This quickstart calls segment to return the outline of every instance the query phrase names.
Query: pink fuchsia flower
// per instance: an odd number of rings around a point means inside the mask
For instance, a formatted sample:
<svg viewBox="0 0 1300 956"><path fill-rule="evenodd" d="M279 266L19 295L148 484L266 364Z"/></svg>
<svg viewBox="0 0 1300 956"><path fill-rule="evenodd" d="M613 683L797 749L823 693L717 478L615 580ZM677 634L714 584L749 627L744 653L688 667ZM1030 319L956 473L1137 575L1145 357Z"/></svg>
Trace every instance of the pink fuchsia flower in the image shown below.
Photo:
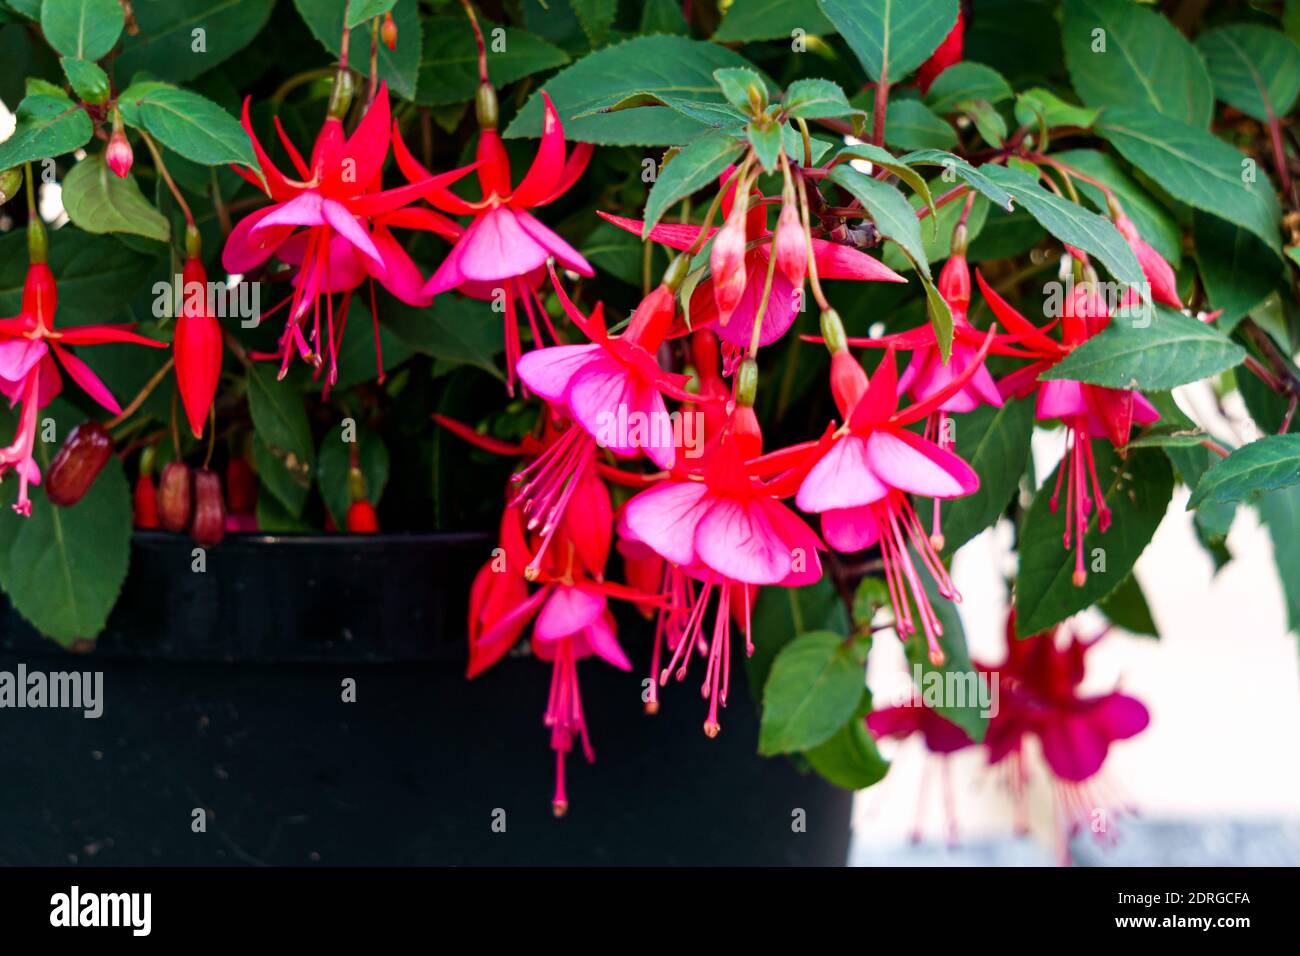
<svg viewBox="0 0 1300 956"><path fill-rule="evenodd" d="M167 345L134 333L130 324L86 325L55 329L54 322L58 299L56 282L47 263L35 260L28 268L19 315L0 319L0 390L13 404L21 404L18 429L12 444L0 449L0 478L12 468L18 473L20 485L14 510L27 517L32 511L27 488L41 481L41 471L33 459L38 411L58 395L63 385L59 366L92 398L115 415L121 412L120 406L104 384L85 362L67 347L111 343L134 343L163 349Z"/></svg>
<svg viewBox="0 0 1300 956"><path fill-rule="evenodd" d="M539 318L557 342L537 290L544 280L546 260L553 258L564 268L589 278L595 273L579 252L527 211L549 204L574 186L589 161L593 147L586 143L577 144L567 156L562 123L548 95L543 90L544 116L541 143L528 171L518 185L513 185L509 160L496 127L482 127L477 148L477 172L481 189L481 200L467 201L441 188L430 189L423 196L432 206L452 215L473 217L448 255L423 288L423 294L430 297L453 288L472 298L488 300L505 295L507 364L513 388L513 371L521 351L514 300L522 301L535 343L543 342ZM394 136L394 154L403 173L413 182L426 180L429 174L406 147L399 134Z"/></svg>
<svg viewBox="0 0 1300 956"><path fill-rule="evenodd" d="M928 752L939 757L943 796L943 804L949 845L957 845L956 809L952 791L951 768L948 759L951 754L974 745L966 731L924 704L918 695L909 705L886 707L868 714L865 719L867 728L875 739L890 738L902 740L919 733ZM912 840L918 843L922 840L927 792L931 767L928 759L923 768Z"/></svg>
<svg viewBox="0 0 1300 956"><path fill-rule="evenodd" d="M841 552L854 552L879 545L898 633L904 640L918 630L910 605L915 602L932 663L941 664L945 658L938 639L944 631L931 605L913 559L913 551L935 581L940 595L955 601L961 599L912 508L908 493L939 499L969 495L979 488L979 477L962 458L907 430L905 426L925 418L969 383L993 343L991 332L969 366L928 398L900 411L893 348L888 349L871 381L847 349L832 354L832 392L845 421L828 444L814 449L815 461L799 488L795 503L802 511L822 514L822 532L828 545Z"/></svg>
<svg viewBox="0 0 1300 956"><path fill-rule="evenodd" d="M1028 779L1023 749L1026 738L1037 737L1052 785L1064 864L1069 862L1068 841L1100 811L1121 806L1100 776L1112 743L1138 735L1150 723L1149 711L1138 699L1118 691L1088 696L1080 692L1086 669L1086 654L1106 632L1086 641L1054 629L1022 639L1016 638L1013 613L1007 620L1007 657L1002 664L990 669L999 678L999 711L990 721L984 744L990 764L1006 766L1023 828L1025 791Z"/></svg>
<svg viewBox="0 0 1300 956"><path fill-rule="evenodd" d="M1059 342L1028 321L989 286L980 273L976 275L985 298L997 318L1006 326L1016 347L1008 351L1034 361L1003 379L1000 386L1002 393L1021 397L1037 391L1036 417L1040 420L1060 419L1067 428L1066 449L1050 504L1055 514L1064 478L1067 512L1064 547L1075 546L1076 558L1073 582L1082 587L1087 577L1083 556L1084 538L1095 506L1099 530L1106 532L1112 518L1097 474L1092 442L1096 438L1108 438L1117 449L1127 444L1132 424L1148 424L1159 419L1159 412L1136 390L1106 388L1070 380L1039 381L1039 377L1077 346L1105 328L1110 318L1100 297L1083 285L1075 285L1065 297Z"/></svg>
<svg viewBox="0 0 1300 956"><path fill-rule="evenodd" d="M1172 266L1148 243L1143 239L1137 229L1128 217L1120 212L1114 220L1116 226L1131 247L1151 288L1152 298L1156 301L1177 309L1182 309L1183 305L1177 292L1176 277Z"/></svg>
<svg viewBox="0 0 1300 956"><path fill-rule="evenodd" d="M260 174L235 166L236 172L252 184L265 189L273 204L246 216L227 237L222 263L229 273L244 274L261 267L272 255L293 268L294 293L284 302L290 307L278 354L283 376L295 352L319 366L329 353L327 386L337 378L337 348L352 291L369 277L380 282L393 295L410 305L428 305L432 298L421 291L424 277L391 233L391 227L418 229L454 237L459 230L455 223L430 211L405 207L467 174L471 166L383 192L380 187L390 140L390 113L386 83L382 85L351 137L346 137L340 118L327 115L307 163L275 120L277 131L300 179L290 179L275 166L252 130L249 98L245 100L242 123L254 150ZM336 328L333 298L335 293L344 293ZM308 312L315 318L312 330L305 335L302 326ZM322 335L322 310L328 325Z"/></svg>
<svg viewBox="0 0 1300 956"><path fill-rule="evenodd" d="M714 285L720 278L713 276L698 285L690 300L691 326L696 329L709 327L727 343L739 349L748 349L767 275L772 235L766 224L766 207L761 193L754 189L752 195L758 198L745 215L744 291L730 316L723 322L715 300ZM819 279L903 282L907 280L874 258L852 247L814 238L813 251ZM800 309L799 294L784 270L775 270L758 343L765 346L778 339L789 329ZM686 224L660 224L651 231L649 239L677 250L687 250L695 247L702 227ZM621 228L640 237L643 223L639 221L600 212L601 217ZM724 196L722 203L724 215L730 216L734 191L732 186Z"/></svg>
<svg viewBox="0 0 1300 956"><path fill-rule="evenodd" d="M718 707L726 705L730 670L730 629L733 613L743 624L747 654L752 654L751 619L751 586L772 585L796 587L814 583L821 577L820 540L779 498L793 493L793 484L783 477L764 483L741 451L753 446L738 434L734 417L706 458L699 475L680 472L632 498L625 507L625 522L630 534L700 584L670 662L658 677L663 685L676 668L678 681L684 679L692 647L699 643L708 645L703 694L711 702L704 729L711 738L719 732ZM715 593L718 599L711 637L705 636L705 613Z"/></svg>

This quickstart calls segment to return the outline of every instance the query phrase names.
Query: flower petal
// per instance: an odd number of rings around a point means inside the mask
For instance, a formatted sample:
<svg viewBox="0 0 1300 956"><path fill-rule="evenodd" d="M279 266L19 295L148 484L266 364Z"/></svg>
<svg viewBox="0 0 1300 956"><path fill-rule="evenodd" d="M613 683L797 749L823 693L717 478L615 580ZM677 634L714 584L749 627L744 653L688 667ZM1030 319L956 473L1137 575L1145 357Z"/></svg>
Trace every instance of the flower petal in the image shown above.
<svg viewBox="0 0 1300 956"><path fill-rule="evenodd" d="M867 455L867 441L855 434L846 434L837 440L828 452L812 467L799 489L795 501L801 511L813 513L862 506L880 500L888 494L889 487L877 479L869 465Z"/></svg>
<svg viewBox="0 0 1300 956"><path fill-rule="evenodd" d="M682 566L693 565L696 559L695 540L696 527L701 516L713 502L704 483L696 481L669 481L650 488L632 498L625 507L627 525L636 537L670 562Z"/></svg>
<svg viewBox="0 0 1300 956"><path fill-rule="evenodd" d="M867 456L871 469L883 482L903 491L935 498L951 498L971 494L979 488L979 477L963 459L910 432L891 429L878 429L867 439Z"/></svg>

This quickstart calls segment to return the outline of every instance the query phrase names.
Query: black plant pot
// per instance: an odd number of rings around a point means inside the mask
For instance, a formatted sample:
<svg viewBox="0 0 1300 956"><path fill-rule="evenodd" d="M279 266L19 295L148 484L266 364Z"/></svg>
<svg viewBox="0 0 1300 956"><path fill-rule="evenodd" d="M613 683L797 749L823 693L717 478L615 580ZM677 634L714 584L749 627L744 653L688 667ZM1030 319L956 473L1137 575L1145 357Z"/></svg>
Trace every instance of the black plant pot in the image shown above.
<svg viewBox="0 0 1300 956"><path fill-rule="evenodd" d="M756 756L757 716L740 669L718 739L705 739L697 682L669 686L659 716L643 714L639 679L592 660L578 667L597 762L569 759L569 816L557 821L549 812L553 762L543 721L550 666L526 656L510 657L473 683L464 680L464 622L469 581L493 544L482 535L327 537L235 536L207 553L204 573L191 571L192 543L182 536L142 532L134 541L131 573L104 635L90 655L70 655L37 636L9 607L0 618L0 670L103 671L104 707L98 720L70 710L0 709L0 863L367 865L448 864L843 864L847 858L851 796L781 760ZM647 637L633 624L622 631L630 657L643 661ZM207 832L192 830L197 808L206 810ZM346 679L355 680L355 702L343 701Z"/></svg>

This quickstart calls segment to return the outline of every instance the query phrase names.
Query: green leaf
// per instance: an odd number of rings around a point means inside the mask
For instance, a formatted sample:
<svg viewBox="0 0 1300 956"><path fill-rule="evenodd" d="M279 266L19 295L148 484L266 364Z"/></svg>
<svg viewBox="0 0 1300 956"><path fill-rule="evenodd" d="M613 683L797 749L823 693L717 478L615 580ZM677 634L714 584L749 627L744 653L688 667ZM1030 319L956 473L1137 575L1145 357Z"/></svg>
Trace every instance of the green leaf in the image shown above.
<svg viewBox="0 0 1300 956"><path fill-rule="evenodd" d="M114 61L115 74L120 80L144 73L162 80L178 83L189 81L214 68L247 47L268 22L275 0L166 0L162 2L135 3L133 8L140 31L136 36L124 36L120 51Z"/></svg>
<svg viewBox="0 0 1300 956"><path fill-rule="evenodd" d="M817 583L802 588L762 588L752 610L752 635L755 651L745 662L749 685L754 696L758 700L767 681L773 662L780 651L799 634L816 630L827 630L847 635L849 627L848 617L835 586L825 574Z"/></svg>
<svg viewBox="0 0 1300 956"><path fill-rule="evenodd" d="M16 124L13 132L0 146L0 169L6 169L31 161L60 156L87 144L94 132L90 117L69 98L41 93L27 95L19 104L15 117Z"/></svg>
<svg viewBox="0 0 1300 956"><path fill-rule="evenodd" d="M352 444L344 440L342 425L330 428L323 436L319 452L316 478L323 500L337 527L345 528L351 498L348 477L351 466ZM356 428L356 446L358 466L365 478L367 500L373 505L378 505L389 476L390 458L388 450L379 434L358 424Z"/></svg>
<svg viewBox="0 0 1300 956"><path fill-rule="evenodd" d="M1274 557L1287 609L1288 627L1292 632L1300 633L1300 536L1295 533L1300 524L1300 485L1263 494L1257 503L1261 518L1268 528L1273 544Z"/></svg>
<svg viewBox="0 0 1300 956"><path fill-rule="evenodd" d="M889 102L886 115L885 140L888 145L899 149L920 150L931 149L940 150L955 147L958 141L957 136L951 125L935 114L918 100L895 100Z"/></svg>
<svg viewBox="0 0 1300 956"><path fill-rule="evenodd" d="M873 786L885 777L890 765L879 753L875 741L866 728L863 720L855 717L823 743L805 753L807 759L817 773L834 785L847 789L858 790Z"/></svg>
<svg viewBox="0 0 1300 956"><path fill-rule="evenodd" d="M1114 624L1133 634L1160 638L1148 604L1139 582L1134 575L1130 574L1115 591L1099 603L1099 610Z"/></svg>
<svg viewBox="0 0 1300 956"><path fill-rule="evenodd" d="M747 115L752 112L748 90L752 85L762 91L766 90L764 80L755 70L745 67L721 68L713 72L713 77L724 96L731 105Z"/></svg>
<svg viewBox="0 0 1300 956"><path fill-rule="evenodd" d="M45 0L41 8L41 27L45 38L62 56L91 61L104 57L115 45L124 25L124 13L119 0Z"/></svg>
<svg viewBox="0 0 1300 956"><path fill-rule="evenodd" d="M991 104L983 100L963 100L955 105L956 111L963 113L973 121L980 136L990 146L1001 146L1005 140L1008 132L1005 120Z"/></svg>
<svg viewBox="0 0 1300 956"><path fill-rule="evenodd" d="M62 201L69 218L74 224L90 233L124 232L164 242L170 238L170 223L142 194L133 176L120 178L109 169L102 153L96 153L76 164L68 173L63 184Z"/></svg>
<svg viewBox="0 0 1300 956"><path fill-rule="evenodd" d="M272 369L254 366L248 371L248 393L249 407L255 431L254 452L259 478L264 486L274 494L294 517L301 516L315 468L315 451L309 423L301 397L288 382L275 379Z"/></svg>
<svg viewBox="0 0 1300 956"><path fill-rule="evenodd" d="M425 22L424 43L419 65L419 76L415 99L421 105L440 105L463 102L473 98L478 85L477 51L472 32L468 30L463 16L431 18ZM489 78L498 88L527 76L569 63L569 56L565 51L527 31L507 26L504 33L505 50L488 53ZM486 32L497 27L488 20L481 25Z"/></svg>
<svg viewBox="0 0 1300 956"><path fill-rule="evenodd" d="M924 165L943 166L947 172L943 180L954 182L958 177L983 195L996 205L1009 212L1013 211L1013 203L1011 194L987 175L985 169L994 167L976 168L965 160L951 153L936 149L919 149L900 157L900 161L912 165Z"/></svg>
<svg viewBox="0 0 1300 956"><path fill-rule="evenodd" d="M185 158L202 165L213 166L236 164L257 168L256 159L249 140L239 121L210 100L192 91L168 86L150 84L142 87L133 86L118 100L125 122L147 131L161 143Z"/></svg>
<svg viewBox="0 0 1300 956"><path fill-rule="evenodd" d="M1105 110L1096 128L1126 159L1177 199L1245 228L1264 241L1270 249L1279 254L1280 209L1275 195L1264 178L1252 186L1243 181L1243 176L1253 161L1211 134L1173 119L1141 109L1112 107Z"/></svg>
<svg viewBox="0 0 1300 956"><path fill-rule="evenodd" d="M1052 91L1042 87L1034 87L1017 95L1014 112L1017 123L1024 125L1044 124L1049 127L1064 126L1076 126L1088 129L1096 120L1100 111L1095 108L1084 107L1064 101Z"/></svg>
<svg viewBox="0 0 1300 956"><path fill-rule="evenodd" d="M794 81L786 90L782 105L786 113L792 117L801 117L806 119L840 117L848 115L855 112L840 87L831 81L819 79L803 79Z"/></svg>
<svg viewBox="0 0 1300 956"><path fill-rule="evenodd" d="M547 80L546 89L562 119L568 140L606 145L680 145L697 137L704 130L696 121L654 105L611 112L600 112L639 94L662 94L722 107L727 104L712 75L719 68L752 67L743 57L715 44L671 35L642 36L596 51ZM542 108L540 94L534 93L506 130L505 137L539 137L541 132Z"/></svg>
<svg viewBox="0 0 1300 956"><path fill-rule="evenodd" d="M386 81L391 91L406 99L414 98L421 64L422 32L417 0L397 0L391 12L399 34L397 48L393 51L381 42L377 52L378 75ZM345 11L350 0L294 0L294 5L313 35L329 53L336 56L340 53ZM349 49L360 59L362 51L369 51L370 31L368 25L360 25L350 31ZM458 33L466 32L463 24Z"/></svg>
<svg viewBox="0 0 1300 956"><path fill-rule="evenodd" d="M59 71L57 58L46 45L34 42L28 28L18 22L0 24L0 62L5 63L5 69L0 72L0 99L11 109L20 102L26 92L26 79L32 77L57 78Z"/></svg>
<svg viewBox="0 0 1300 956"><path fill-rule="evenodd" d="M1137 286L1146 281L1134 254L1123 237L1110 221L1080 206L1041 187L1035 178L1019 170L994 166L983 166L980 170L1007 192L1051 234L1064 243L1081 249L1096 257L1119 282Z"/></svg>
<svg viewBox="0 0 1300 956"><path fill-rule="evenodd" d="M381 305L381 324L390 329L406 345L416 351L453 365L469 365L479 368L500 379L504 377L492 360L504 349L503 315L493 311L489 303L454 295L442 295L428 308L416 308L391 300Z"/></svg>
<svg viewBox="0 0 1300 956"><path fill-rule="evenodd" d="M959 112L961 102L971 100L982 100L993 104L1012 97L1012 91L1006 80L996 70L978 63L966 61L955 64L942 72L933 82L925 96L925 104L936 113Z"/></svg>
<svg viewBox="0 0 1300 956"><path fill-rule="evenodd" d="M58 281L59 300L56 323L61 326L105 322L114 311L124 306L147 280L154 260L136 253L112 237L91 235L71 226L65 226L49 234L49 264ZM0 236L0 315L15 315L20 307L27 263L26 230L16 230Z"/></svg>
<svg viewBox="0 0 1300 956"><path fill-rule="evenodd" d="M1130 0L1065 0L1062 24L1062 38L1065 58L1075 89L1086 104L1099 107L1122 106L1157 112L1202 129L1208 127L1213 109L1212 87L1207 69L1192 44L1164 17Z"/></svg>
<svg viewBox="0 0 1300 956"><path fill-rule="evenodd" d="M346 21L347 28L355 28L376 17L381 17L395 6L396 0L351 0Z"/></svg>
<svg viewBox="0 0 1300 956"><path fill-rule="evenodd" d="M768 121L766 125L747 124L746 136L763 171L769 174L773 173L777 168L783 142L783 125Z"/></svg>
<svg viewBox="0 0 1300 956"><path fill-rule="evenodd" d="M0 511L0 582L14 607L40 632L66 647L79 639L94 639L103 628L120 591L129 565L131 526L131 495L120 459L111 455L104 469L81 500L70 508L55 507L43 492L32 488L32 514L25 518L14 513L9 504L16 493L17 481L4 482ZM42 443L37 449L44 469L53 457L51 448Z"/></svg>
<svg viewBox="0 0 1300 956"><path fill-rule="evenodd" d="M817 0L822 12L848 44L872 80L879 81L884 75L888 83L897 84L929 58L955 25L959 9L959 0Z"/></svg>
<svg viewBox="0 0 1300 956"><path fill-rule="evenodd" d="M1059 363L1041 375L1042 379L1073 380L1114 388L1167 389L1217 374L1244 361L1246 354L1244 349L1204 322L1166 307L1157 307L1152 318L1149 312L1142 319L1122 313L1116 315L1105 329L1077 347Z"/></svg>
<svg viewBox="0 0 1300 956"><path fill-rule="evenodd" d="M849 720L862 697L865 684L865 653L858 643L827 630L799 635L779 653L774 662L764 690L759 752L765 755L803 751L824 742Z"/></svg>
<svg viewBox="0 0 1300 956"><path fill-rule="evenodd" d="M1113 191L1128 216L1144 239L1172 265L1177 266L1182 257L1182 238L1180 230L1167 211L1130 177L1119 162L1109 154L1089 149L1077 149L1052 154L1056 159L1089 177L1097 180ZM1075 186L1096 210L1108 215L1108 206L1106 196L1099 187L1080 179L1075 179Z"/></svg>
<svg viewBox="0 0 1300 956"><path fill-rule="evenodd" d="M1230 333L1234 326L1274 290L1283 276L1284 265L1258 237L1234 224L1196 209L1192 218L1197 264L1211 308L1224 310L1215 325Z"/></svg>
<svg viewBox="0 0 1300 956"><path fill-rule="evenodd" d="M953 450L969 463L980 477L980 488L971 495L941 503L942 529L944 538L943 553L951 554L998 520L1017 489L1028 459L1034 420L1034 400L1008 399L1001 408L983 405L971 412L953 416L955 446Z"/></svg>
<svg viewBox="0 0 1300 956"><path fill-rule="evenodd" d="M1300 483L1300 433L1267 436L1243 446L1209 467L1198 482L1187 506L1189 511L1204 504L1225 503L1244 500L1258 492L1274 491Z"/></svg>
<svg viewBox="0 0 1300 956"><path fill-rule="evenodd" d="M822 35L834 32L834 28L813 2L794 3L789 0L734 0L727 8L724 16L713 37L714 42L723 43L784 38L789 40L796 30L802 30L805 34Z"/></svg>
<svg viewBox="0 0 1300 956"><path fill-rule="evenodd" d="M1076 551L1063 548L1066 516L1064 489L1054 514L1050 505L1060 466L1041 485L1025 517L1020 540L1019 573L1014 594L1019 635L1034 635L1105 598L1124 581L1165 515L1173 491L1173 475L1167 457L1156 449L1133 452L1122 462L1107 442L1093 439L1092 448L1099 483L1113 520L1105 533L1098 528L1099 509L1094 501L1083 543L1084 566L1088 573L1083 587L1073 585Z"/></svg>
<svg viewBox="0 0 1300 956"><path fill-rule="evenodd" d="M926 292L928 317L935 330L940 351L946 361L951 348L953 333L952 311L933 284L916 211L896 187L866 175L846 164L833 167L828 179L846 190L861 203L881 235L895 242L911 261Z"/></svg>
<svg viewBox="0 0 1300 956"><path fill-rule="evenodd" d="M569 4L579 21L593 48L605 42L617 16L617 0L569 0Z"/></svg>
<svg viewBox="0 0 1300 956"><path fill-rule="evenodd" d="M719 174L737 158L744 148L743 143L723 134L715 133L697 140L678 152L664 167L653 184L646 202L642 238L647 238L653 228L672 205L699 189L715 184Z"/></svg>
<svg viewBox="0 0 1300 956"><path fill-rule="evenodd" d="M81 100L93 103L105 103L110 93L110 83L106 74L97 64L84 60L66 57L61 60L61 65L72 89Z"/></svg>
<svg viewBox="0 0 1300 956"><path fill-rule="evenodd" d="M1300 48L1282 32L1254 24L1238 23L1203 32L1195 42L1205 59L1217 98L1262 122L1288 114L1300 92Z"/></svg>
<svg viewBox="0 0 1300 956"><path fill-rule="evenodd" d="M929 187L924 178L907 164L882 147L867 143L862 143L843 147L837 154L837 162L842 156L863 159L878 167L886 169L912 188L930 210L932 217L937 213Z"/></svg>

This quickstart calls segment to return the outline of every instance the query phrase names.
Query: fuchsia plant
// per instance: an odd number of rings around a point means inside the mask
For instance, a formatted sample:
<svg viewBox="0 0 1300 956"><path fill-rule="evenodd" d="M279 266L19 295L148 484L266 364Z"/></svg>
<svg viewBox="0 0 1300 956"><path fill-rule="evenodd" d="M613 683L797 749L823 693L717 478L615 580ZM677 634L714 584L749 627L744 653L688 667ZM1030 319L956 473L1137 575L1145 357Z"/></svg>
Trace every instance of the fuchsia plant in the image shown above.
<svg viewBox="0 0 1300 956"><path fill-rule="evenodd" d="M761 704L760 753L793 754L835 783L863 789L888 769L875 740L919 732L932 752L982 749L1022 796L1034 748L1041 749L1067 836L1102 798L1097 779L1111 746L1142 731L1148 712L1135 696L1081 694L1087 643L1061 640L1093 608L1123 630L1154 630L1134 567L1183 483L1200 540L1219 562L1238 505L1257 506L1273 535L1280 567L1295 567L1297 352L1300 158L1284 133L1299 90L1242 85L1231 50L1300 68L1300 48L1279 29L1179 17L1190 40L1144 4L1064 1L1043 48L1064 45L1065 61L1026 67L988 38L1009 33L1012 14L948 0L911 0L907 19L855 16L847 3L793 4L824 31L816 58L787 50L788 28L755 23L754 4L685 4L679 33L654 32L625 3L535 36L532 8L500 30L464 0L454 15L380 3L295 5L322 46L319 63L293 74L252 40L257 73L222 105L184 85L205 69L160 49L155 11L138 8L140 35L125 33L114 2L88 37L60 30L61 0L45 0L40 33L69 72L29 78L12 137L0 144L0 202L26 186L25 241L2 244L0 389L11 400L0 477L18 477L0 532L0 582L16 609L65 645L102 626L128 568L127 508L137 527L189 533L205 548L232 532L364 534L497 527L468 595L468 676L532 655L551 667L534 703L556 758L552 808L562 815L587 782L566 758L575 749L592 761L601 717L584 709L579 676L601 664L646 675L645 711L689 705L676 685L697 674L705 735L718 736L728 708ZM1005 663L980 669L965 648L955 554L993 525L1015 544ZM875 707L863 673L871 648L897 640L919 676L1003 680L1001 712L951 701ZM91 597L78 621L22 574L21 528L54 528L53 507ZM1203 381L1240 394L1247 443L1209 434L1183 412L1171 390ZM48 231L38 211L37 174L59 168L68 226ZM1081 49L1098 6L1111 26L1114 56ZM108 415L73 433L95 406L61 390L63 371ZM1150 35L1161 57L1137 55L1128 37ZM1175 88L1157 65L1177 61L1189 83ZM1294 624L1300 617L1294 574L1283 577ZM447 58L420 64L434 30ZM1135 70L1151 102L1127 102ZM239 85L244 59L220 66Z"/></svg>

